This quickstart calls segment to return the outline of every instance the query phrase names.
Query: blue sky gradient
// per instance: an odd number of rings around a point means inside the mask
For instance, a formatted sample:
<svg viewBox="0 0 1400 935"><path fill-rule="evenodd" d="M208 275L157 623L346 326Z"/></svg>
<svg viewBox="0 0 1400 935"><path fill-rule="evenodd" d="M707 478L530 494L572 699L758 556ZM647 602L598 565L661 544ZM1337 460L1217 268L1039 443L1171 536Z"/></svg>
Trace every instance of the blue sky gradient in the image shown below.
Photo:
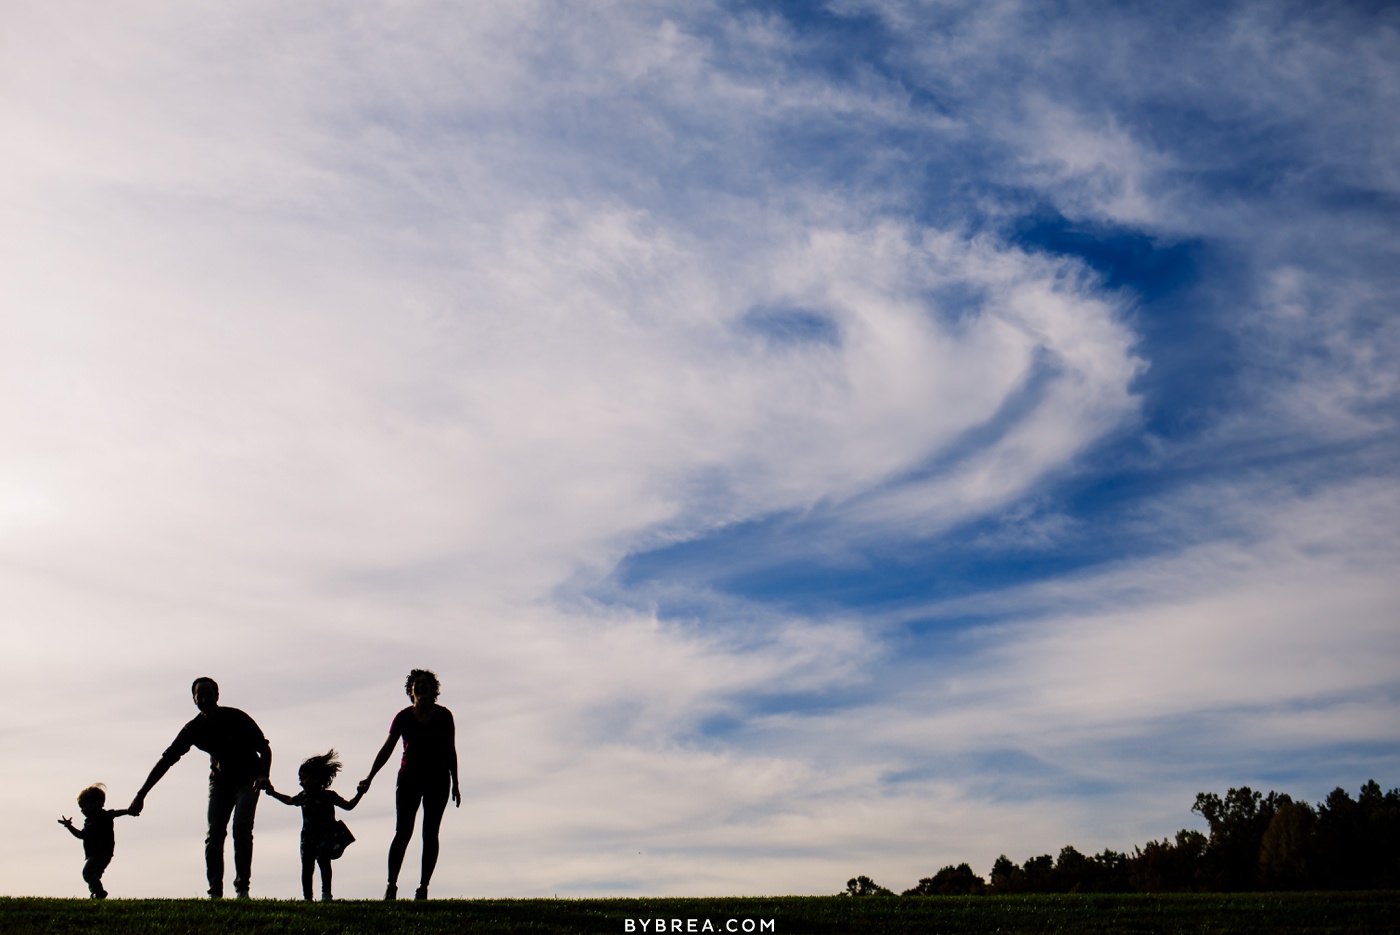
<svg viewBox="0 0 1400 935"><path fill-rule="evenodd" d="M1133 846L1191 824L1194 793L1246 784L1314 800L1400 769L1400 435L1400 238L1400 18L1389 4L630 0L615 3L155 4L117 13L57 0L8 13L0 94L14 142L0 158L0 200L10 218L0 252L0 589L10 621L0 675L0 732L9 742L0 873L11 895L81 893L76 852L51 826L81 787L101 779L121 803L189 715L188 682L207 672L268 731L283 786L301 758L335 744L356 780L381 742L410 666L435 667L462 730L464 809L449 816L435 895L479 896L830 893L861 872L900 890L950 863ZM129 896L190 896L202 890L199 768L186 758L120 833L108 889ZM339 896L377 895L393 803L378 787L354 815L359 849L336 868ZM296 822L268 806L259 816L257 894L295 894Z"/></svg>

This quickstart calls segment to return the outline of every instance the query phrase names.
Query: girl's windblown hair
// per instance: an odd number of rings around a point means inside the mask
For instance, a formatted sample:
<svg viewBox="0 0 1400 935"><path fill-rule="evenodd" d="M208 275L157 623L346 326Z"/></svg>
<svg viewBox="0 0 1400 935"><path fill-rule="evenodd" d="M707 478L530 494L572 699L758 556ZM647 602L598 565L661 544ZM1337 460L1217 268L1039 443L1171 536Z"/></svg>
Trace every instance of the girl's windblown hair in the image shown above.
<svg viewBox="0 0 1400 935"><path fill-rule="evenodd" d="M327 753L306 759L299 768L299 779L304 787L323 789L328 788L335 777L341 771L342 765L338 759L338 753L332 748Z"/></svg>

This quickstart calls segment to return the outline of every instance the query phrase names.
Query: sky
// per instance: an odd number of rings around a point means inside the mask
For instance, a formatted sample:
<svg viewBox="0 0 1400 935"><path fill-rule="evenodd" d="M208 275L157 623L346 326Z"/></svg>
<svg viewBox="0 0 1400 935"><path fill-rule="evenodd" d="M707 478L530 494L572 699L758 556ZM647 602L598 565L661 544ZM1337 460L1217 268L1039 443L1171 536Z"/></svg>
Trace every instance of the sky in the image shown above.
<svg viewBox="0 0 1400 935"><path fill-rule="evenodd" d="M1400 316L1400 12L1384 2L1036 3L1013 0L525 0L19 2L0 13L0 211L0 739L0 894L83 896L81 846L54 823L94 781L122 808L193 710L188 684L205 674L269 736L275 785L293 790L299 761L334 746L347 767L335 788L348 795L384 740L410 667L435 669L456 722L464 803L447 814L434 897L827 894L863 873L898 892L949 864L1132 847L1196 826L1195 793L1246 785L1317 802L1335 787L1400 786ZM107 890L122 897L201 896L205 761L193 750L152 790L140 818L120 818ZM347 820L359 839L334 868L338 897L380 896L394 807L389 770ZM254 896L298 896L298 813L266 798L258 810ZM415 884L416 842L400 883Z"/></svg>

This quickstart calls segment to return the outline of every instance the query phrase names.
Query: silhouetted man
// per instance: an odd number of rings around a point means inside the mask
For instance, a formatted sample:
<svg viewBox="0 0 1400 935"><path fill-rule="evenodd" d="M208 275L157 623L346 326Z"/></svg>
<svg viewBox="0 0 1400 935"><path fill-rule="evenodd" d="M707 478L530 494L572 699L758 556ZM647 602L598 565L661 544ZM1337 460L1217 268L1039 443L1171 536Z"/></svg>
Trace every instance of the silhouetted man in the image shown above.
<svg viewBox="0 0 1400 935"><path fill-rule="evenodd" d="M193 700L200 713L183 727L172 744L166 749L127 810L132 815L140 815L146 794L192 746L210 754L208 825L205 852L210 898L223 897L224 843L232 816L235 871L234 887L238 898L247 898L250 883L254 818L260 789L267 784L272 760L271 748L257 724L243 710L218 705L218 685L212 678L200 677L191 686Z"/></svg>

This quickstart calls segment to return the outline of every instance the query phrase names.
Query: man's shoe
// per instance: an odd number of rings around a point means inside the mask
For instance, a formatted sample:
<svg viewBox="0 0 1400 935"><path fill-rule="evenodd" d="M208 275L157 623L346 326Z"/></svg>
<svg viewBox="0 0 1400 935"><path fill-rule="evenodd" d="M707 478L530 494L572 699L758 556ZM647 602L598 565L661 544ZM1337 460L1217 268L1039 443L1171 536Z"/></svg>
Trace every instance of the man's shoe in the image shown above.
<svg viewBox="0 0 1400 935"><path fill-rule="evenodd" d="M426 900L428 897L428 889L426 885L420 885L415 892L414 900Z"/></svg>
<svg viewBox="0 0 1400 935"><path fill-rule="evenodd" d="M397 888L395 883L388 884L383 898L387 901L391 901L397 899Z"/></svg>

